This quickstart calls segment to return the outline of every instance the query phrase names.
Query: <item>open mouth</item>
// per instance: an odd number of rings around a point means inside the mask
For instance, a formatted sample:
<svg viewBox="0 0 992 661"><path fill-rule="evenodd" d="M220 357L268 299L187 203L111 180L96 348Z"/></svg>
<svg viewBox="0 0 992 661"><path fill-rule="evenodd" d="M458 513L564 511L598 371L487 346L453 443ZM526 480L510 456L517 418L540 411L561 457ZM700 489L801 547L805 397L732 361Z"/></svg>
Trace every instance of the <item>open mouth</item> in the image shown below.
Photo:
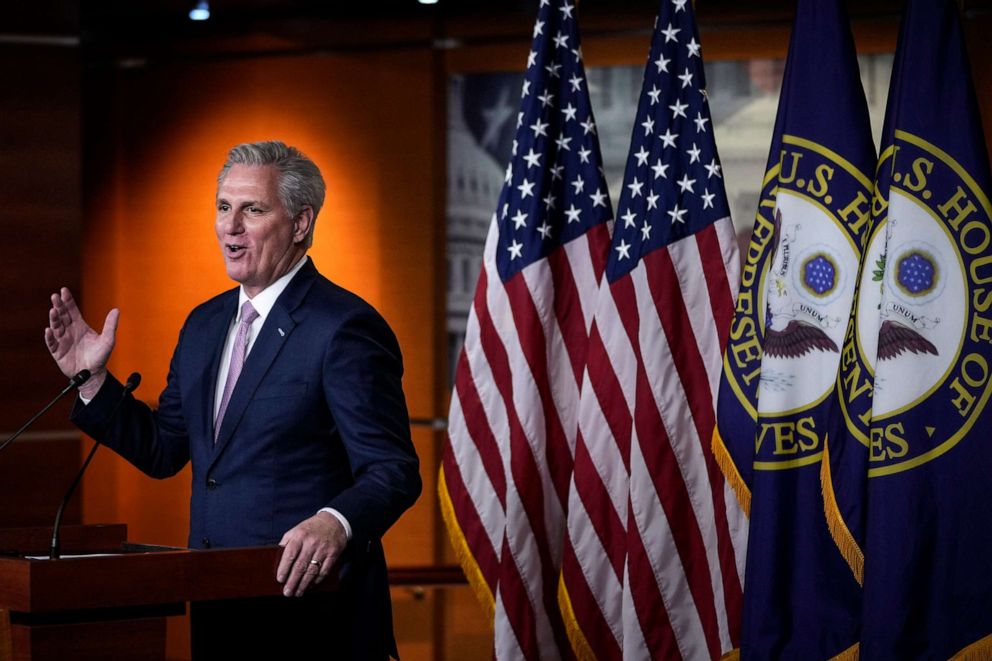
<svg viewBox="0 0 992 661"><path fill-rule="evenodd" d="M232 244L225 244L225 249L228 255L233 256L237 255L243 252L247 248L244 246Z"/></svg>

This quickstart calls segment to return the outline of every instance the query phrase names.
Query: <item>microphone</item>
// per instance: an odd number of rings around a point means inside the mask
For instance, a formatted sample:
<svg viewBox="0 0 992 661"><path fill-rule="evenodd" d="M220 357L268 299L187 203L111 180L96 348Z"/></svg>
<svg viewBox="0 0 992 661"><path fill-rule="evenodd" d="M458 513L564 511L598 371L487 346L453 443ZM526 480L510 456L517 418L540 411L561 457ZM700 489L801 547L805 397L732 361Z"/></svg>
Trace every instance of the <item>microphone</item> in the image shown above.
<svg viewBox="0 0 992 661"><path fill-rule="evenodd" d="M60 528L65 508L72 497L91 461L100 445L99 441L96 441L66 493L58 509L55 519L50 547L50 559L60 559ZM108 418L108 425L116 416L127 395L137 389L141 381L141 374L134 371L128 378L124 386L124 392Z"/></svg>
<svg viewBox="0 0 992 661"><path fill-rule="evenodd" d="M0 445L0 452L4 449L17 438L56 403L70 391L80 386L90 378L91 374L89 370L83 369L71 378L68 385L54 398Z"/></svg>

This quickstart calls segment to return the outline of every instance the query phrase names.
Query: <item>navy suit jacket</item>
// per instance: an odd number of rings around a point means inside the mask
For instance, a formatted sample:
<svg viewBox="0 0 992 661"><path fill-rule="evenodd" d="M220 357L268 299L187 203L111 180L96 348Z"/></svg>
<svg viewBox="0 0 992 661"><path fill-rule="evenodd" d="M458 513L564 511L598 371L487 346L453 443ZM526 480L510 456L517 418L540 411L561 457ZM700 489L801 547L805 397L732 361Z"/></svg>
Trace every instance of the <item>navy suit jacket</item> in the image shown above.
<svg viewBox="0 0 992 661"><path fill-rule="evenodd" d="M231 397L215 444L213 424L217 374L226 335L237 308L238 288L228 291L195 308L184 324L171 364L167 382L156 411L125 393L120 382L111 376L88 406L76 405L72 420L89 435L115 450L145 473L161 478L173 475L192 462L189 546L195 548L276 545L284 533L325 506L334 508L347 518L353 531L342 566L342 580L358 587L368 611L374 629L363 634L392 638L388 590L380 537L417 498L421 489L418 460L410 437L408 415L401 386L402 360L396 338L380 315L366 302L322 277L309 259L279 297L256 338Z"/></svg>

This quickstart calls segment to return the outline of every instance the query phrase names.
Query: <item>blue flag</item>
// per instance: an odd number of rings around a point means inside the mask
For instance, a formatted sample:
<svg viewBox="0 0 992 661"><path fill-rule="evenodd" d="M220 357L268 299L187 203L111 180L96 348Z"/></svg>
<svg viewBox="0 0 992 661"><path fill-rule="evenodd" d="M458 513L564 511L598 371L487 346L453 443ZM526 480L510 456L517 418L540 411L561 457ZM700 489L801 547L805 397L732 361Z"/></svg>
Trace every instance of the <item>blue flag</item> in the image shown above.
<svg viewBox="0 0 992 661"><path fill-rule="evenodd" d="M832 540L824 514L820 469L835 410L836 380L855 290L864 234L869 229L872 177L876 159L850 26L839 0L800 0L792 34L774 136L751 247L764 240L762 254L765 268L754 273L749 293L742 287L737 314L749 310L762 350L751 362L759 384L749 446L738 446L740 456L750 459L751 503L741 652L744 658L829 658L854 648L858 643L861 590L853 574ZM740 355L732 332L728 363Z"/></svg>
<svg viewBox="0 0 992 661"><path fill-rule="evenodd" d="M878 265L877 334L867 350L874 358L874 387L868 443L863 625L861 659L948 658L959 653L987 659L992 650L992 447L989 443L992 346L992 236L989 162L956 7L950 0L909 0L892 74L874 207L886 219ZM861 302L858 315L869 312Z"/></svg>

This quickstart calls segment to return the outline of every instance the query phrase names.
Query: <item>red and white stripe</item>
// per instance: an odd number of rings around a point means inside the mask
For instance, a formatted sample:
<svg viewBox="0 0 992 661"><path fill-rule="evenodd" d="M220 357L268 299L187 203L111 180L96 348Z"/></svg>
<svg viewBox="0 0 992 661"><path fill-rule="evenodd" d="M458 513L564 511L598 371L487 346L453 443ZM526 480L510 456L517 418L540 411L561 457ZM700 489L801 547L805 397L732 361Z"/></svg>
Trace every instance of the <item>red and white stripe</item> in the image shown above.
<svg viewBox="0 0 992 661"><path fill-rule="evenodd" d="M709 450L724 346L732 317L739 269L736 238L728 217L683 240L649 254L628 276L602 286L592 329L588 364L583 384L562 571L561 598L578 656L588 658L717 658L737 641L747 532L745 518Z"/></svg>
<svg viewBox="0 0 992 661"><path fill-rule="evenodd" d="M449 421L449 440L442 463L441 503L450 503L449 530L463 539L463 562L475 563L475 589L486 592L494 610L496 659L555 658L570 654L556 599L567 498L573 462L573 448L580 384L596 293L609 245L609 228L602 224L502 283L496 270L497 223L494 217L486 243L484 260L468 325L465 344L457 369Z"/></svg>

